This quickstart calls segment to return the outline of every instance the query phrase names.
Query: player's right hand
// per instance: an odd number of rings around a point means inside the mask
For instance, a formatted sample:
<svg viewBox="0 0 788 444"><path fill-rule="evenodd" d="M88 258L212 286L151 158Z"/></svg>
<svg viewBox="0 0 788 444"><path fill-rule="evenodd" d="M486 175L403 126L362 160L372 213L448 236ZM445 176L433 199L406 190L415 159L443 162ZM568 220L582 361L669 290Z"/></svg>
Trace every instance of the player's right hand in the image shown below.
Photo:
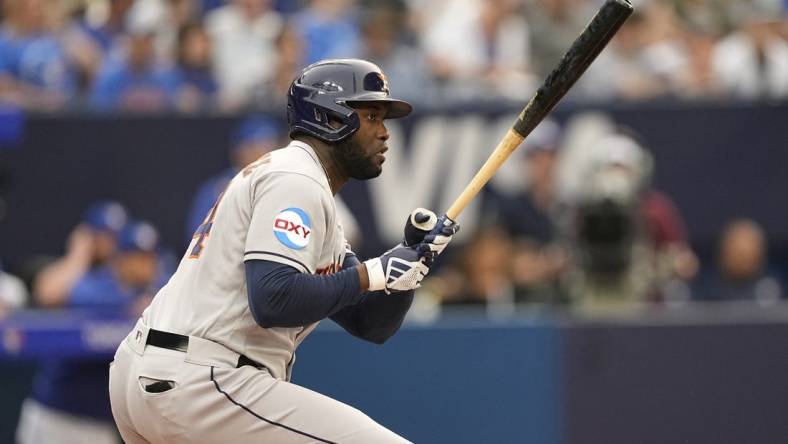
<svg viewBox="0 0 788 444"><path fill-rule="evenodd" d="M446 215L438 217L434 226L417 247L425 256L426 262L429 266L435 258L443 252L447 245L451 242L453 235L459 231L460 225L456 222L452 220Z"/></svg>
<svg viewBox="0 0 788 444"><path fill-rule="evenodd" d="M429 270L420 251L416 248L399 244L378 257L364 262L369 278L369 291L384 290L388 293L395 291L404 291L413 290L419 287L422 280Z"/></svg>

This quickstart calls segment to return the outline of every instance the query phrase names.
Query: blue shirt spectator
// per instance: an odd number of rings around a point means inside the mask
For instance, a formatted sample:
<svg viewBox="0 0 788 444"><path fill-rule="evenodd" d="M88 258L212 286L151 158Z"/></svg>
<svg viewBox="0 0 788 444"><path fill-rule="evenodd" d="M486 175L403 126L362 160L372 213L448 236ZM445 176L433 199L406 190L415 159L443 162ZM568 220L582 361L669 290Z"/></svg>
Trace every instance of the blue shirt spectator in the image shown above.
<svg viewBox="0 0 788 444"><path fill-rule="evenodd" d="M154 60L153 35L147 29L129 36L126 55L122 60L108 60L98 76L91 99L92 104L101 109L121 109L135 111L152 111L166 109L173 106L178 86L178 77L173 69L159 64Z"/></svg>
<svg viewBox="0 0 788 444"><path fill-rule="evenodd" d="M99 75L91 99L93 105L102 109L114 109L147 110L164 109L172 106L177 89L178 79L172 70L155 68L143 71L136 71L126 64L114 64L106 67Z"/></svg>
<svg viewBox="0 0 788 444"><path fill-rule="evenodd" d="M120 203L112 201L100 201L91 205L84 214L82 221L69 235L65 255L49 264L38 273L33 282L32 289L36 304L40 307L60 307L66 304L75 285L89 272L107 263L116 253L117 235L127 222L127 211Z"/></svg>
<svg viewBox="0 0 788 444"><path fill-rule="evenodd" d="M301 31L305 45L306 59L307 63L313 63L321 59L351 57L357 56L359 52L360 31L353 10L344 8L343 2L317 2L313 1L307 9L297 15L295 28Z"/></svg>
<svg viewBox="0 0 788 444"><path fill-rule="evenodd" d="M113 48L116 42L125 30L125 24L128 13L134 3L134 0L111 0L108 4L109 9L105 20L99 24L93 24L83 20L79 22L79 27L81 31L97 45L104 54L108 54Z"/></svg>
<svg viewBox="0 0 788 444"><path fill-rule="evenodd" d="M20 70L22 55L27 47L34 41L34 38L29 36L18 36L7 26L0 27L0 72L18 77Z"/></svg>
<svg viewBox="0 0 788 444"><path fill-rule="evenodd" d="M13 79L18 82L20 86L27 86L31 89L21 90L22 98L26 103L30 102L34 103L42 99L59 104L71 98L76 93L77 81L76 74L70 62L60 41L54 36L43 33L28 35L19 35L15 33L8 27L4 27L0 32L0 73ZM31 97L30 93L38 91L48 95Z"/></svg>
<svg viewBox="0 0 788 444"><path fill-rule="evenodd" d="M90 311L98 316L138 315L153 295L165 282L157 263L158 232L148 223L134 222L127 225L119 235L117 256L108 264L92 271L79 280L70 293L66 306ZM53 359L42 360L33 385L33 399L49 408L81 417L91 418L111 423L112 419L108 391L108 369L109 359Z"/></svg>
<svg viewBox="0 0 788 444"><path fill-rule="evenodd" d="M182 27L178 32L177 61L178 91L177 106L180 111L193 111L210 107L215 104L218 91L218 84L212 72L212 42L204 27L198 23L190 23Z"/></svg>

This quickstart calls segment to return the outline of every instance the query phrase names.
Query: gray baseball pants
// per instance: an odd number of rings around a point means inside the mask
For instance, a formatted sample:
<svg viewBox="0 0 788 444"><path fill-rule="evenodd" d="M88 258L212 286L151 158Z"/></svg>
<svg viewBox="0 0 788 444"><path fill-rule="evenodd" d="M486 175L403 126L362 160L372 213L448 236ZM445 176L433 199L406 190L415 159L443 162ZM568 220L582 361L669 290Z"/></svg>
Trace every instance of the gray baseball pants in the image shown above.
<svg viewBox="0 0 788 444"><path fill-rule="evenodd" d="M190 336L187 352L146 345L148 328L140 321L119 347L110 368L110 394L113 415L124 441L129 444L156 443L168 444L189 443L270 443L274 444L347 443L401 444L409 442L379 424L357 409L303 387L272 377L267 370L248 366L236 368L239 355L216 343Z"/></svg>

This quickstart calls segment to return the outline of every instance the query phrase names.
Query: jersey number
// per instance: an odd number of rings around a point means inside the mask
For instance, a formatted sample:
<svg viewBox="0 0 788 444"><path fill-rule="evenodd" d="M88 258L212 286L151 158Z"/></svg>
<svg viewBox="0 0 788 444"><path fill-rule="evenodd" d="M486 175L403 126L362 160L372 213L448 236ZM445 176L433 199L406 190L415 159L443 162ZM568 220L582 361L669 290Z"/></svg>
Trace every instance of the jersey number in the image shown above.
<svg viewBox="0 0 788 444"><path fill-rule="evenodd" d="M218 197L216 202L209 212L206 218L194 233L193 239L197 240L189 256L191 259L195 259L199 258L202 252L205 247L204 243L209 236L216 214L218 206L224 195L224 191Z"/></svg>
<svg viewBox="0 0 788 444"><path fill-rule="evenodd" d="M198 228L194 234L193 239L198 239L188 258L195 259L199 258L202 252L205 247L204 243L209 236L219 204L224 196L224 190L218 197L216 202L209 212L206 218ZM245 168L242 171L244 177L248 176L258 166L266 164L270 162L270 153L266 153L257 160L251 163Z"/></svg>

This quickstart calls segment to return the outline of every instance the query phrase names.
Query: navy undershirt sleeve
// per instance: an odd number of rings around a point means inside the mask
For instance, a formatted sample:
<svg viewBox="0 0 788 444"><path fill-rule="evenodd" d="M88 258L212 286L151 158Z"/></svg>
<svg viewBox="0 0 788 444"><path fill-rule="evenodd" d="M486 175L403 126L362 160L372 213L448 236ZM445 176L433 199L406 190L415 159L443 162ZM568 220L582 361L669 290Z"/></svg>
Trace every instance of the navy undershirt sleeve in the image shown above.
<svg viewBox="0 0 788 444"><path fill-rule="evenodd" d="M412 303L414 296L414 291L396 292L388 295L383 290L364 293L360 302L356 304L347 306L329 317L353 335L369 341L380 344L384 342L398 331ZM347 254L343 266L343 273L348 270L352 270L360 263L354 254Z"/></svg>
<svg viewBox="0 0 788 444"><path fill-rule="evenodd" d="M353 267L331 275L315 275L305 274L290 266L271 261L259 260L247 260L245 264L247 283L247 292L250 309L257 324L264 328L279 327L296 327L311 324L334 314L346 307L360 302L363 298L358 272Z"/></svg>

